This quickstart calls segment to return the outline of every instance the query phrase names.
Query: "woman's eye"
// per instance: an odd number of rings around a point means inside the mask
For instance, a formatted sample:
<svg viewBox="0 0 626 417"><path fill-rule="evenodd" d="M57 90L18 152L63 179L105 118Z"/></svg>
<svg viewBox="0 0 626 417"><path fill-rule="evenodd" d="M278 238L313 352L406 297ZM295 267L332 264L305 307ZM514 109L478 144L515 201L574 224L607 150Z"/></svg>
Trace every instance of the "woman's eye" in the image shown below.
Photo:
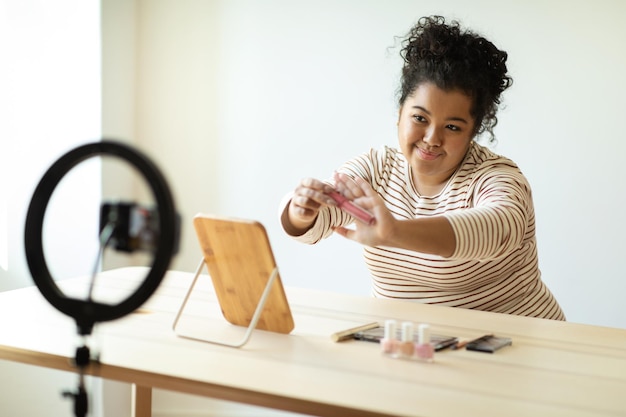
<svg viewBox="0 0 626 417"><path fill-rule="evenodd" d="M419 115L414 115L413 117L415 121L420 122L425 122L426 120L423 116Z"/></svg>
<svg viewBox="0 0 626 417"><path fill-rule="evenodd" d="M455 132L460 131L460 128L458 126L454 125L447 125L447 128L450 130Z"/></svg>

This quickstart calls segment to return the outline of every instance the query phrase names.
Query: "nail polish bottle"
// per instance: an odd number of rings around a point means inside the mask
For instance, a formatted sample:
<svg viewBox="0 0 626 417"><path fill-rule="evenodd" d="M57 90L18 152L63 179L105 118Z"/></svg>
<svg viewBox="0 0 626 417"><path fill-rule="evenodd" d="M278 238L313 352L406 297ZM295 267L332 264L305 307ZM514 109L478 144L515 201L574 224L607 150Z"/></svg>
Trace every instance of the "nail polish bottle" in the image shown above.
<svg viewBox="0 0 626 417"><path fill-rule="evenodd" d="M399 345L399 353L402 358L411 358L414 354L415 347L414 340L414 328L412 322L403 322L401 329L401 337Z"/></svg>
<svg viewBox="0 0 626 417"><path fill-rule="evenodd" d="M418 341L415 345L415 355L417 359L428 362L432 362L434 359L434 348L430 342L430 326L427 324L420 324L418 327Z"/></svg>
<svg viewBox="0 0 626 417"><path fill-rule="evenodd" d="M398 357L399 343L397 336L397 325L396 321L391 319L385 321L384 332L384 337L380 341L381 350L383 354L394 357Z"/></svg>

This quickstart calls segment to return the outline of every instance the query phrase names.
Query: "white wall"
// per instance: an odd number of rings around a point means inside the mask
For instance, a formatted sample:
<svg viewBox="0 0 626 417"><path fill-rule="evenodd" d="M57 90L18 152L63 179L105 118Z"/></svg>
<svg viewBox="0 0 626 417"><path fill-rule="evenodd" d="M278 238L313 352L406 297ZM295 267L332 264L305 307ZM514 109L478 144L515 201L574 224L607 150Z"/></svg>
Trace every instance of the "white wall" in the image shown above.
<svg viewBox="0 0 626 417"><path fill-rule="evenodd" d="M52 2L41 0L0 0L0 217L0 291L34 285L25 258L24 226L27 209L35 187L48 167L63 154L78 145L100 137L100 52L99 2L94 0L59 0ZM53 276L60 279L88 273L93 266L97 249L97 205L101 192L98 162L80 165L58 186L48 207L44 225L44 246L47 262ZM0 414L8 416L70 416L73 404L61 396L62 390L75 388L79 378L74 374L1 361L2 389L0 393ZM3 316L2 321L12 320Z"/></svg>
<svg viewBox="0 0 626 417"><path fill-rule="evenodd" d="M624 108L626 52L622 44L626 36L626 27L619 21L626 12L626 2L602 0L590 4L580 1L530 1L512 4L496 1L349 1L232 0L208 1L137 1L137 140L156 157L168 175L185 218L184 247L175 264L176 269L194 269L198 256L190 218L199 211L258 219L268 228L285 283L368 295L370 282L357 245L334 237L313 248L290 241L279 228L276 211L278 200L304 176L328 177L340 163L372 146L395 143L396 91L400 64L395 36L402 36L419 16L436 13L456 18L487 36L510 54L509 66L516 83L504 96L506 108L500 113L497 150L518 162L534 187L540 257L544 278L572 321L626 328L626 309L622 307L624 258L621 238L626 229L621 207L625 204L620 188L625 176L620 164L626 143L619 121Z"/></svg>
<svg viewBox="0 0 626 417"><path fill-rule="evenodd" d="M6 208L6 227L0 233L7 238L8 268L0 269L0 291L33 284L25 261L23 236L26 212L35 188L46 170L63 154L78 145L98 139L100 135L100 55L98 47L100 42L98 1L65 0L53 5L37 0L15 1L4 0L0 9L0 30L2 67L0 104L2 112L0 127L1 181L0 200ZM98 164L89 161L76 167L77 172L71 172L57 187L49 203L44 224L44 245L48 264L56 278L72 277L90 271L97 252L97 218L90 209L96 208L101 192ZM81 261L84 257L75 257L75 251L91 255L88 261Z"/></svg>
<svg viewBox="0 0 626 417"><path fill-rule="evenodd" d="M497 131L499 144L496 150L516 160L527 175L535 191L540 262L544 278L572 321L626 327L626 310L621 301L626 288L622 237L626 231L622 207L625 201L620 189L626 177L621 165L626 148L625 133L615 125L624 110L626 59L626 28L619 21L626 13L626 3L617 1L581 2L528 2L512 4L496 1L468 2L461 1L323 2L239 2L226 2L222 10L219 64L220 72L220 147L222 180L219 195L224 213L263 219L270 232L285 281L291 284L365 293L369 292L369 281L354 244L335 237L314 249L293 243L282 234L275 215L276 201L303 176L327 177L340 162L370 147L396 143L394 98L399 64L393 36L402 35L420 15L439 13L458 18L490 38L510 54L510 70L516 80L513 88L505 93L505 106Z"/></svg>

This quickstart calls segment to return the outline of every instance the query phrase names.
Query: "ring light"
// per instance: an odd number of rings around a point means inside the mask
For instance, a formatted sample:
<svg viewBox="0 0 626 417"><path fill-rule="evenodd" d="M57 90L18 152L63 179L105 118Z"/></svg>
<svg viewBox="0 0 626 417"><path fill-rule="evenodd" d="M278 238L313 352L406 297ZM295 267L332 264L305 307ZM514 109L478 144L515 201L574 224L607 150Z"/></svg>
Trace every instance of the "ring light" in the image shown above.
<svg viewBox="0 0 626 417"><path fill-rule="evenodd" d="M79 334L88 336L96 322L109 321L125 316L139 307L152 295L159 285L177 248L179 229L173 199L169 188L164 178L156 166L143 154L122 143L104 140L99 142L84 145L74 149L64 155L53 164L44 175L35 190L27 213L25 231L26 260L35 283L46 300L58 310L76 320ZM51 195L62 178L74 167L85 160L98 155L109 155L123 159L138 169L148 182L158 206L160 231L150 271L136 290L125 299L116 304L106 304L93 301L67 297L58 287L52 277L46 263L42 241L44 215Z"/></svg>

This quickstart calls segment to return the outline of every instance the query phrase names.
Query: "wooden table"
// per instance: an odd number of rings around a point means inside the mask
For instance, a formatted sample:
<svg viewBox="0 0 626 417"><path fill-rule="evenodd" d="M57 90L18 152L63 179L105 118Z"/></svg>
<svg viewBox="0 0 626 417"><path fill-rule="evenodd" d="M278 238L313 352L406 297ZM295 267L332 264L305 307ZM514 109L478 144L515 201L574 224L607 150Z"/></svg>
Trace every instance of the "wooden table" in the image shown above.
<svg viewBox="0 0 626 417"><path fill-rule="evenodd" d="M489 313L293 288L286 288L297 326L289 336L256 330L247 346L237 349L189 340L176 336L170 326L194 274L170 271L157 292L142 309L122 319L98 325L95 332L101 364L89 366L88 373L104 378L131 383L136 389L135 416L149 416L151 412L151 389L158 388L320 416L476 416L495 415L518 416L626 416L626 330ZM0 312L4 318L0 335L0 359L69 371L76 346L76 332L73 320L56 312L34 287L0 293ZM439 351L431 364L382 357L377 344L355 341L332 343L330 333L372 321L383 321L388 318L430 323L434 332L470 338L489 333L513 338L513 345L492 354L455 350ZM182 330L198 336L240 337L244 329L231 326L221 317L208 276L202 276L179 325ZM96 296L103 300L119 300L119 292L128 291L146 272L144 268L122 268L99 275ZM85 291L85 279L70 279L61 284L66 291Z"/></svg>

